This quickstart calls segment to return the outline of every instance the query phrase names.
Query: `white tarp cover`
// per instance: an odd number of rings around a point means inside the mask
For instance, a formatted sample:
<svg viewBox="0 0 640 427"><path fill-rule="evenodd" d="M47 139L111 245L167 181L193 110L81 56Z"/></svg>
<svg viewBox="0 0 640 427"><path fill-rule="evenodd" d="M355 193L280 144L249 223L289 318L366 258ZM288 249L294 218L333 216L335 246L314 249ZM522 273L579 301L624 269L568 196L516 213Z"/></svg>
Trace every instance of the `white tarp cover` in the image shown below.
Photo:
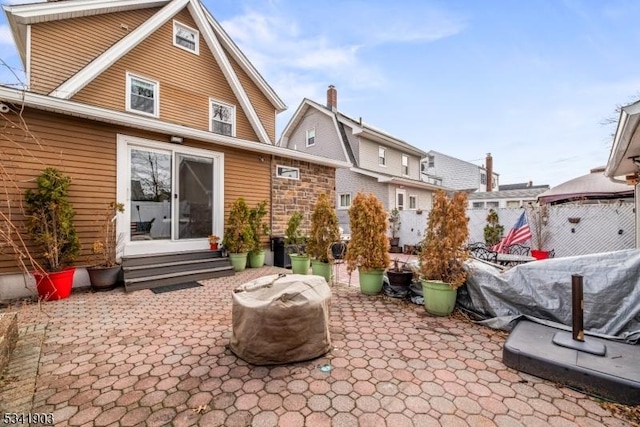
<svg viewBox="0 0 640 427"><path fill-rule="evenodd" d="M461 307L474 313L485 320L480 322L497 329L510 329L513 321L522 316L557 327L563 325L570 330L572 323L572 274L583 275L584 315L584 333L636 344L640 338L640 251L634 249L612 252L550 259L523 264L503 272L496 268L475 260L467 263L470 274L466 286L459 289L458 303Z"/></svg>
<svg viewBox="0 0 640 427"><path fill-rule="evenodd" d="M250 363L257 365L265 365L289 363L307 360L323 355L329 351L331 346L329 326L331 291L324 277L309 275L281 275L263 276L256 280L241 285L233 291L232 314L232 336L230 342L230 348L237 356Z"/></svg>

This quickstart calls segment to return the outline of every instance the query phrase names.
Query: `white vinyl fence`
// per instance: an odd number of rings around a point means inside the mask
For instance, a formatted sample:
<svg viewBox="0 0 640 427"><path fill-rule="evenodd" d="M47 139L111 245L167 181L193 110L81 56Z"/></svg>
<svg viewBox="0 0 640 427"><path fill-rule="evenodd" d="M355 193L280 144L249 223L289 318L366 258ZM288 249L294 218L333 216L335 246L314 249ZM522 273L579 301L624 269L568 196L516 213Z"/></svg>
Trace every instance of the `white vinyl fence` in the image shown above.
<svg viewBox="0 0 640 427"><path fill-rule="evenodd" d="M543 249L549 250L554 249L556 257L589 254L634 248L635 231L633 203L595 204L578 204L549 205L546 229L546 241ZM399 233L400 245L417 245L424 236L429 212L426 210L419 214L414 211L401 211L401 227ZM484 230L489 209L468 209L466 214L469 218L470 242L484 242ZM504 226L505 235L511 229L524 210L517 208L498 208L499 223ZM568 222L570 217L574 221L579 218L577 223ZM526 245L533 246L530 241Z"/></svg>

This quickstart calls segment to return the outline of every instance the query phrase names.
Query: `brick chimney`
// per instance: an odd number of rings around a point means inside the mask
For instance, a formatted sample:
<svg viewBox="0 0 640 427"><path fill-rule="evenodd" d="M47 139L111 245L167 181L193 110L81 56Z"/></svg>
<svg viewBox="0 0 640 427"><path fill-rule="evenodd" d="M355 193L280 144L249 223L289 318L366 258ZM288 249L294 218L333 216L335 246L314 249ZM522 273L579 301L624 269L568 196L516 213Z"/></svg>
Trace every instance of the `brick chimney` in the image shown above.
<svg viewBox="0 0 640 427"><path fill-rule="evenodd" d="M329 85L327 92L327 102L326 106L334 112L337 111L337 91L334 85Z"/></svg>
<svg viewBox="0 0 640 427"><path fill-rule="evenodd" d="M493 189L492 180L493 182L493 160L491 154L492 153L487 153L486 158L486 171L487 175L486 184L486 191L490 193Z"/></svg>

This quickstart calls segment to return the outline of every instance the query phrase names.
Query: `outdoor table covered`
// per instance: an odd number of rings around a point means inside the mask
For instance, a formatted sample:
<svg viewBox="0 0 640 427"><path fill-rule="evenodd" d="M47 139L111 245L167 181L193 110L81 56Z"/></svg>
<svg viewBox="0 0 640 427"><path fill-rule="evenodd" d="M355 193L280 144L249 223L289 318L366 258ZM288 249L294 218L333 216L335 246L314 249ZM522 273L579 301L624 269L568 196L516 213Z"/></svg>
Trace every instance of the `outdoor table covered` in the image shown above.
<svg viewBox="0 0 640 427"><path fill-rule="evenodd" d="M326 354L331 347L329 326L331 291L325 279L321 276L303 275L286 275L282 274L262 277L256 280L241 285L233 291L232 314L232 336L230 342L230 348L237 356L250 363L257 365L281 364L308 360Z"/></svg>

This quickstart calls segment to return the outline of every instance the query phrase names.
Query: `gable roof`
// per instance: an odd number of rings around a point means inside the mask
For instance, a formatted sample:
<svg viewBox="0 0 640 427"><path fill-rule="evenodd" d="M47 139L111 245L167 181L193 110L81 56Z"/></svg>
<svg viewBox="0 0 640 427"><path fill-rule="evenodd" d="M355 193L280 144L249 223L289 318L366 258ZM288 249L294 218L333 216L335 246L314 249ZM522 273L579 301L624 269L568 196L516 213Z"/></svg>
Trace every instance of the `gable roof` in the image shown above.
<svg viewBox="0 0 640 427"><path fill-rule="evenodd" d="M262 92L278 112L285 110L286 106L205 8L201 4L199 0L80 0L39 3L17 6L3 6L12 30L23 64L26 64L27 34L28 25L36 23L129 10L162 6L161 10L116 43L49 94L64 99L69 99L136 46L185 7L187 7L236 97L241 105L260 141L272 145L269 137L232 66L225 50L225 48Z"/></svg>
<svg viewBox="0 0 640 427"><path fill-rule="evenodd" d="M605 171L605 176L612 178L618 176L636 173L638 169L636 162L640 157L640 150L639 135L637 131L640 124L640 101L637 101L621 108L620 115L609 157Z"/></svg>
<svg viewBox="0 0 640 427"><path fill-rule="evenodd" d="M338 140L341 142L342 148L346 159L357 166L357 162L346 134L344 126L350 127L354 134L363 136L369 139L417 156L423 158L427 153L392 135L363 122L361 118L358 121L338 111L333 111L329 108L315 101L304 98L282 132L279 143L281 144L287 142L293 131L302 120L309 109L312 108L326 115L332 119Z"/></svg>
<svg viewBox="0 0 640 427"><path fill-rule="evenodd" d="M279 146L283 142L287 142L291 134L307 113L308 109L314 109L327 116L332 122L336 131L336 134L341 144L345 158L345 159L353 164L357 164L355 158L350 148L345 143L342 136L344 131L340 129L336 116L332 111L312 100L304 98L298 107L285 127L280 137Z"/></svg>

